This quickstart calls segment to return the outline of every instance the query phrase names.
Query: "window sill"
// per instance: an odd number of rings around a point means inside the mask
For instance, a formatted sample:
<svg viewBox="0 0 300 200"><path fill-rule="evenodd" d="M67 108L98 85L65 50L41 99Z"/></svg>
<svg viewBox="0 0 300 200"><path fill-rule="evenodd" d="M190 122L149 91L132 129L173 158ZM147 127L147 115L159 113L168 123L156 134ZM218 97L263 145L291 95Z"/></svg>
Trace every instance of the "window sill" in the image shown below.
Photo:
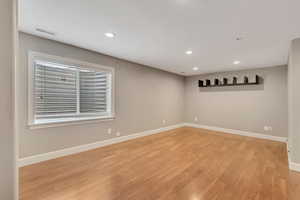
<svg viewBox="0 0 300 200"><path fill-rule="evenodd" d="M115 117L113 116L101 116L99 117L90 117L76 118L72 118L57 120L40 120L40 122L34 123L30 123L29 126L30 129L38 129L55 127L68 126L82 124L94 123L107 121L111 121L115 119Z"/></svg>

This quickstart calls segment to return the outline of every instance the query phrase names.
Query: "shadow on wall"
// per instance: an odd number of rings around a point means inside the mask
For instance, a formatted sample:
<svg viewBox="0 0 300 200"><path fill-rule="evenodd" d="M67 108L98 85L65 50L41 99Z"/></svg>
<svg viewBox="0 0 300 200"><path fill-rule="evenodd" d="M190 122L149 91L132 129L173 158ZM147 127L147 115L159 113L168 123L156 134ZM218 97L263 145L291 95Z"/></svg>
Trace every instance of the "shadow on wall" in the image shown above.
<svg viewBox="0 0 300 200"><path fill-rule="evenodd" d="M259 80L259 84L257 85L244 85L228 86L210 87L199 87L199 92L223 92L240 91L263 91L264 89L264 82L265 78L260 78Z"/></svg>

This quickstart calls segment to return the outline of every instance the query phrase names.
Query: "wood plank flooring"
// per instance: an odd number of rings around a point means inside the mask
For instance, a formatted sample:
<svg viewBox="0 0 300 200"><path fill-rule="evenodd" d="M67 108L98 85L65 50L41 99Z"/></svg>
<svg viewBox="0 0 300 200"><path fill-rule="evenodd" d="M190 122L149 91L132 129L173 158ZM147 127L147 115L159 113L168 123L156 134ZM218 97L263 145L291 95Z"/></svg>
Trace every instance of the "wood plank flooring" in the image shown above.
<svg viewBox="0 0 300 200"><path fill-rule="evenodd" d="M290 181L289 190L290 195L289 198L291 200L299 200L300 198L300 173L291 171L290 174L290 178L289 183Z"/></svg>
<svg viewBox="0 0 300 200"><path fill-rule="evenodd" d="M20 168L20 200L178 200L283 200L288 199L289 181L293 176L288 169L286 145L283 143L226 134L200 129L184 127L170 131L113 145L82 153ZM294 178L293 189L300 187L297 183L298 179ZM300 199L294 191L293 200Z"/></svg>

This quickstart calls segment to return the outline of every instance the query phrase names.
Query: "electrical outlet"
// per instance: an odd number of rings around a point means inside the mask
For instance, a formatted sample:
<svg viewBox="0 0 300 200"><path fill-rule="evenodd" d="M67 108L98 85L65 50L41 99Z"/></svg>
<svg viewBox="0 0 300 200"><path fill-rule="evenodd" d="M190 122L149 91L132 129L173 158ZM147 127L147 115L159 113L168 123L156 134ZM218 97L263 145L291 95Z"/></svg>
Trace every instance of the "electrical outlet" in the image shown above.
<svg viewBox="0 0 300 200"><path fill-rule="evenodd" d="M116 136L120 136L122 134L120 132L116 132Z"/></svg>
<svg viewBox="0 0 300 200"><path fill-rule="evenodd" d="M194 117L194 121L197 122L198 121L198 117Z"/></svg>
<svg viewBox="0 0 300 200"><path fill-rule="evenodd" d="M112 129L110 127L107 131L108 134L111 134L112 133Z"/></svg>
<svg viewBox="0 0 300 200"><path fill-rule="evenodd" d="M166 124L166 120L163 120L162 123L165 124Z"/></svg>
<svg viewBox="0 0 300 200"><path fill-rule="evenodd" d="M270 126L264 126L264 131L272 131L272 127Z"/></svg>

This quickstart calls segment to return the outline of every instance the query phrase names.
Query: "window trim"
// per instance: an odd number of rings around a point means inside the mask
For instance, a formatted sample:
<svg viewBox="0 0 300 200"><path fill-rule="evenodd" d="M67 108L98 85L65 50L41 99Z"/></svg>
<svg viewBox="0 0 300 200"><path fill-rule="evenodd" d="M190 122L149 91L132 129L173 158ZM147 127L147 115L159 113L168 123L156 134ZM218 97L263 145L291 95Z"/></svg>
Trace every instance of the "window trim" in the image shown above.
<svg viewBox="0 0 300 200"><path fill-rule="evenodd" d="M109 67L97 64L59 56L49 55L48 54L30 51L28 53L28 72L27 76L28 90L27 94L28 96L28 105L27 109L28 113L28 126L31 127L41 128L46 127L51 127L69 125L82 123L103 121L112 120L115 118L115 70L113 67ZM39 60L48 62L52 62L62 64L90 69L106 71L111 74L110 81L111 89L107 91L109 92L108 98L111 99L107 101L108 103L108 108L110 108L110 112L103 116L90 114L85 116L79 117L71 117L68 119L64 118L55 120L51 119L52 120L40 120L46 122L35 123L34 114L35 113L34 106L35 104L33 94L34 96L34 61Z"/></svg>

